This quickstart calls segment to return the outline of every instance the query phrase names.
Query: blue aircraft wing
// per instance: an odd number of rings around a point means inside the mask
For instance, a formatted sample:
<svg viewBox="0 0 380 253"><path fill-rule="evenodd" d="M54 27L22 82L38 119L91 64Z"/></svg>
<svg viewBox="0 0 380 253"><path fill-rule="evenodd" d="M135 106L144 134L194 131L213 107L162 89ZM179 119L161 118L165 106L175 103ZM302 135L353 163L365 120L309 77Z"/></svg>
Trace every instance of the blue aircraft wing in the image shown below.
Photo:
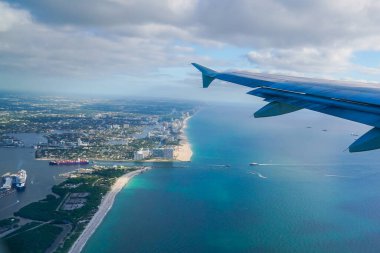
<svg viewBox="0 0 380 253"><path fill-rule="evenodd" d="M203 87L206 88L216 79L253 88L248 94L262 98L269 103L253 114L256 118L276 116L292 112L303 109L307 109L353 121L372 126L374 127L348 147L350 152L358 152L372 150L380 148L380 89L374 84L355 82L326 80L320 79L287 76L282 75L234 71L218 72L195 63L192 65L202 73Z"/></svg>

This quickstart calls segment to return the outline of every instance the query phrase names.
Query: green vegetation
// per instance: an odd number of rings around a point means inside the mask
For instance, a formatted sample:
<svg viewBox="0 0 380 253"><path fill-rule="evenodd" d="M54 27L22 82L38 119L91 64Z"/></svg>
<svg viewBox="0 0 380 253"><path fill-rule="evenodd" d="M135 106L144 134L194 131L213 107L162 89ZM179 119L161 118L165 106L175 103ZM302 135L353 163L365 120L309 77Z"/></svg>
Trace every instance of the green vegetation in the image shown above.
<svg viewBox="0 0 380 253"><path fill-rule="evenodd" d="M13 218L9 218L1 220L0 221L0 233L2 233L11 229L14 229L18 227L18 225L19 219L14 218L12 217Z"/></svg>
<svg viewBox="0 0 380 253"><path fill-rule="evenodd" d="M122 175L128 171L123 169L109 169L103 170L94 171L91 175L68 179L59 185L53 186L52 191L61 197L57 198L53 195L49 195L44 199L30 204L20 209L15 215L25 218L40 221L51 221L67 223L68 222L76 222L82 219L90 218L91 212L96 210L100 203L102 197L108 190L114 181L114 179ZM70 211L56 210L61 203L66 194L71 193L76 193L78 192L86 192L91 194L86 197L87 201L84 207ZM68 184L79 185L75 188L68 188L64 186Z"/></svg>
<svg viewBox="0 0 380 253"><path fill-rule="evenodd" d="M66 239L61 247L57 249L55 253L66 253L71 247L76 240L80 235L81 233L85 228L86 223L78 223L76 226L75 230L72 231Z"/></svg>
<svg viewBox="0 0 380 253"><path fill-rule="evenodd" d="M76 159L79 157L83 157L87 158L91 160L95 159L98 160L127 160L133 158L133 149L126 145L105 145L103 146L77 147L68 149L69 148L58 148L40 149L36 150L35 154L35 158L64 159Z"/></svg>
<svg viewBox="0 0 380 253"><path fill-rule="evenodd" d="M50 224L45 224L41 226L34 229L24 231L13 236L4 239L5 244L6 244L11 252L24 253L32 253L45 252L52 244L57 236L61 233L63 229L54 225Z"/></svg>
<svg viewBox="0 0 380 253"><path fill-rule="evenodd" d="M145 138L141 138L143 139L136 139L132 140L129 144L129 147L133 150L137 150L141 148L145 148L144 149L157 147L159 141L154 141L156 140Z"/></svg>
<svg viewBox="0 0 380 253"><path fill-rule="evenodd" d="M10 226L14 224L17 224L19 221L19 219L15 218L8 218L6 219L0 220L0 227Z"/></svg>
<svg viewBox="0 0 380 253"><path fill-rule="evenodd" d="M18 216L29 219L41 221L47 221L56 219L56 214L55 210L60 202L60 199L59 199L52 195L46 195L48 196L44 199L37 202L32 203L20 209L19 211L15 213L15 216Z"/></svg>
<svg viewBox="0 0 380 253"><path fill-rule="evenodd" d="M34 222L30 222L24 225L18 229L18 230L11 233L6 236L6 238L11 237L15 235L23 232L39 225L43 223L39 222L36 222L32 221Z"/></svg>
<svg viewBox="0 0 380 253"><path fill-rule="evenodd" d="M63 231L59 224L66 224L70 225L72 229L63 241L63 246L57 249L57 252L66 252L83 230L85 226L96 212L104 194L106 194L110 187L115 181L119 177L128 172L135 170L136 168L119 167L121 168L101 168L93 169L92 173L88 174L82 174L78 177L68 179L58 185L52 187L52 192L59 197L52 195L47 195L45 199L30 204L22 208L13 215L34 221L26 224L6 237L6 242L11 250L15 252L42 252L49 247L60 234ZM85 193L85 203L83 207L71 210L62 210L62 206L65 202L73 193ZM41 236L41 240L30 239L33 236ZM0 222L0 223L9 224L10 220ZM26 244L28 240L33 241L33 243ZM41 222L47 222L43 226ZM17 244L17 240L22 240Z"/></svg>

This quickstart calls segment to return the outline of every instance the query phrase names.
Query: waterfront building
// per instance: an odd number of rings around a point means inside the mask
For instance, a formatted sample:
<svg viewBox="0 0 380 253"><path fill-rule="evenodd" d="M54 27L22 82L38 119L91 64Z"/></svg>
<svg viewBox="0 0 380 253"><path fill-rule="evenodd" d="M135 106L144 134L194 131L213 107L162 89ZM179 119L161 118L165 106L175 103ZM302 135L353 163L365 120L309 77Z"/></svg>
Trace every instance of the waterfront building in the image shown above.
<svg viewBox="0 0 380 253"><path fill-rule="evenodd" d="M134 160L142 160L148 158L151 154L150 150L148 149L140 149L142 150L135 151L134 154Z"/></svg>
<svg viewBox="0 0 380 253"><path fill-rule="evenodd" d="M156 148L152 150L152 156L155 158L174 159L174 148Z"/></svg>

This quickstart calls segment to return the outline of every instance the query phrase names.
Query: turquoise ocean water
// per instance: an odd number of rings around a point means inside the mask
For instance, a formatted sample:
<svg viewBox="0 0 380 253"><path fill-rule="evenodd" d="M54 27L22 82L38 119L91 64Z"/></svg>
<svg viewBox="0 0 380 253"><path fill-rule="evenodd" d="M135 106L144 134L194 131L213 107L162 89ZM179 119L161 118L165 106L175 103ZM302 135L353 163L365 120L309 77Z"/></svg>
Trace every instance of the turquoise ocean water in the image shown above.
<svg viewBox="0 0 380 253"><path fill-rule="evenodd" d="M357 138L354 134L363 134L369 127L311 112L303 111L275 118L255 119L250 117L256 106L235 106L231 107L212 105L203 109L191 119L187 130L194 152L193 161L189 163L175 163L161 164L150 172L136 177L118 195L112 209L84 248L84 253L113 252L380 252L380 151L351 154L344 150ZM250 167L249 162L257 162L265 165Z"/></svg>

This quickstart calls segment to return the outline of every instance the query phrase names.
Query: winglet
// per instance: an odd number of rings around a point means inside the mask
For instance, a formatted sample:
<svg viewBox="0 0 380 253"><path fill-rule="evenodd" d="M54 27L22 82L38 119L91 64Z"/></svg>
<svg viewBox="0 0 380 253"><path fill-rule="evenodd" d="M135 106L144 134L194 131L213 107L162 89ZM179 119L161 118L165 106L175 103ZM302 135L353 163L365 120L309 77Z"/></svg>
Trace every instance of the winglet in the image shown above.
<svg viewBox="0 0 380 253"><path fill-rule="evenodd" d="M217 75L219 73L211 69L205 67L196 63L192 63L192 65L196 68L202 73L203 87L203 88L207 88L215 78Z"/></svg>

